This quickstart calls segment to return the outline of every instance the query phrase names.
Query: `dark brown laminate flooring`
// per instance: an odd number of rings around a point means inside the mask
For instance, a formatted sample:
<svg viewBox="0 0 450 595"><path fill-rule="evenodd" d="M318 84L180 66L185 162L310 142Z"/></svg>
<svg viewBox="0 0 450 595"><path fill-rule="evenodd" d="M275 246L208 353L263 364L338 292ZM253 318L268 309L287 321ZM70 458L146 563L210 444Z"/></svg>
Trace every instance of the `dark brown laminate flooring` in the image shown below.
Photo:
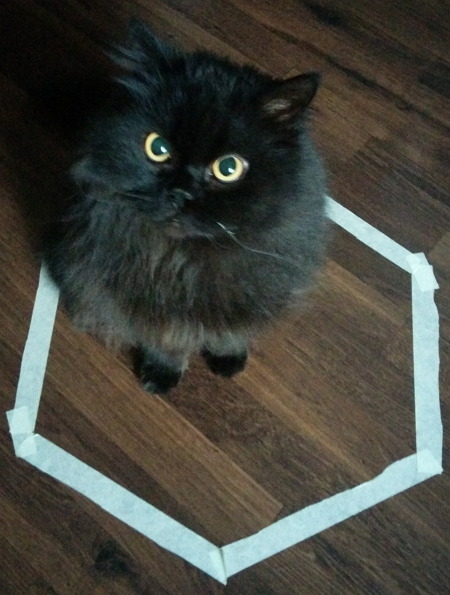
<svg viewBox="0 0 450 595"><path fill-rule="evenodd" d="M4 414L12 406L38 278L39 262L33 247L37 229L46 219L61 176L68 166L70 143L52 119L69 96L68 120L75 122L82 107L77 98L77 86L101 77L109 67L103 52L108 42L122 40L129 17L138 15L164 37L188 49L205 48L281 77L317 69L323 74L323 84L315 103L314 135L329 167L331 193L336 199L413 252L426 252L441 286L437 296L441 322L441 393L444 428L450 423L450 206L449 183L450 145L450 2L439 0L346 0L317 2L246 0L92 0L5 0L0 3L0 367L0 593L4 595L221 594L442 594L450 592L450 482L447 472L232 577L226 587L156 545L83 498L15 457ZM36 430L220 546L242 538L303 507L373 477L394 460L415 452L412 376L410 278L344 232L336 228L326 266L306 306L283 321L259 342L244 373L231 382L214 377L196 359L177 390L164 397L151 397L140 390L126 364L89 337L75 332L63 311L58 313ZM65 80L67 96L44 118L40 105ZM448 432L444 441L444 469L449 455Z"/></svg>

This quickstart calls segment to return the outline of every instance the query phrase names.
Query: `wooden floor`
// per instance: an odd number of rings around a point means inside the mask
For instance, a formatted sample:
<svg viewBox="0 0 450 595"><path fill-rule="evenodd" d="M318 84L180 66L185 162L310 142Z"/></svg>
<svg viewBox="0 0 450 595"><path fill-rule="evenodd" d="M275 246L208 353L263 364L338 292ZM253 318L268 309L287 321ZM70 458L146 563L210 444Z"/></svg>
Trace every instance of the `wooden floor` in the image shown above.
<svg viewBox="0 0 450 595"><path fill-rule="evenodd" d="M450 592L450 480L447 472L232 577L226 587L149 541L74 492L15 457L4 414L12 406L38 278L39 262L34 249L36 232L44 221L70 160L70 130L57 105L50 110L60 125L42 114L42 99L63 80L73 99L68 119L77 122L82 105L75 94L81 80L101 79L110 66L102 53L108 42L122 39L130 16L141 16L161 35L189 49L206 48L282 77L316 69L323 73L323 85L317 98L314 120L315 137L329 166L331 195L411 251L424 252L434 266L441 288L437 295L441 319L441 393L444 428L450 425L450 142L450 3L443 0L320 0L316 2L247 0L3 0L0 4L0 388L0 594L5 595L220 594L442 594ZM326 266L305 308L292 314L258 343L245 373L230 382L214 377L196 360L178 389L164 398L150 396L141 391L127 365L89 337L75 333L62 310L58 314L36 430L218 545L242 538L301 508L373 477L394 460L415 452L411 350L410 277L337 228ZM444 467L448 469L449 432L445 434Z"/></svg>

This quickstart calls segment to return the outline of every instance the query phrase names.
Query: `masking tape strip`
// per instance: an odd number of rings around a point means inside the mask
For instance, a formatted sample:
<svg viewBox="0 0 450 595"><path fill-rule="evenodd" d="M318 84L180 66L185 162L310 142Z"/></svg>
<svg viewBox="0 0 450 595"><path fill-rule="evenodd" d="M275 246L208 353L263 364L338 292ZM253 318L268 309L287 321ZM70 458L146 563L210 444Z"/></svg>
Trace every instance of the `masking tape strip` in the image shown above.
<svg viewBox="0 0 450 595"><path fill-rule="evenodd" d="M440 288L434 275L433 268L428 262L424 254L422 253L418 253L416 254L411 254L407 257L407 261L410 267L410 271L417 283L420 290L423 291L431 291Z"/></svg>
<svg viewBox="0 0 450 595"><path fill-rule="evenodd" d="M328 196L326 197L327 211L329 218L352 235L371 248L407 272L411 272L407 260L411 253L406 249L377 229L356 215L351 211Z"/></svg>
<svg viewBox="0 0 450 595"><path fill-rule="evenodd" d="M33 433L35 425L30 418L28 406L19 406L10 411L6 413L8 420L11 435L14 437L24 435L29 435Z"/></svg>
<svg viewBox="0 0 450 595"><path fill-rule="evenodd" d="M228 577L336 524L425 480L442 472L442 456L443 434L439 397L439 321L437 308L434 299L434 291L438 287L433 272L424 255L412 255L412 289L413 335L416 436L417 454L405 458L390 465L377 477L365 483L312 505L273 524L256 534L223 547L223 551Z"/></svg>
<svg viewBox="0 0 450 595"><path fill-rule="evenodd" d="M430 477L432 475L418 473L416 455L411 455L390 465L378 476L367 482L311 505L276 522L253 535L223 547L226 568L229 577L246 568L280 552L393 496Z"/></svg>
<svg viewBox="0 0 450 595"><path fill-rule="evenodd" d="M434 299L434 288L423 291L423 284L417 277L422 271L412 274L413 347L414 372L415 413L416 433L416 446L419 470L425 472L442 473L442 456L443 430L440 411L439 390L439 321L437 308Z"/></svg>
<svg viewBox="0 0 450 595"><path fill-rule="evenodd" d="M219 581L225 583L226 579L222 556L219 548L207 540L102 474L48 440L38 434L32 434L24 442L34 441L34 450L21 450L23 442L17 454L42 471L82 494L108 512L155 542L162 547L181 557Z"/></svg>
<svg viewBox="0 0 450 595"><path fill-rule="evenodd" d="M28 335L23 354L16 395L15 410L26 407L29 424L29 431L34 431L44 379L59 297L59 291L50 278L46 268L42 266L40 272L39 282Z"/></svg>
<svg viewBox="0 0 450 595"><path fill-rule="evenodd" d="M58 301L58 291L42 266L30 328L23 356L14 409L7 414L16 454L38 468L86 496L110 513L148 537L164 548L180 556L217 580L225 584L228 577L360 512L442 471L442 427L439 403L439 388L438 315L434 299L434 290L438 287L432 269L423 254L413 254L371 226L328 196L327 207L330 219L401 268L412 275L413 341L417 447L417 453L392 464L374 479L301 510L244 539L219 548L41 436L33 433L35 425Z"/></svg>
<svg viewBox="0 0 450 595"><path fill-rule="evenodd" d="M7 412L6 413L16 456L23 458L26 458L27 456L36 452L36 448L34 438L34 424L31 420L29 414L29 408L26 406L22 406Z"/></svg>

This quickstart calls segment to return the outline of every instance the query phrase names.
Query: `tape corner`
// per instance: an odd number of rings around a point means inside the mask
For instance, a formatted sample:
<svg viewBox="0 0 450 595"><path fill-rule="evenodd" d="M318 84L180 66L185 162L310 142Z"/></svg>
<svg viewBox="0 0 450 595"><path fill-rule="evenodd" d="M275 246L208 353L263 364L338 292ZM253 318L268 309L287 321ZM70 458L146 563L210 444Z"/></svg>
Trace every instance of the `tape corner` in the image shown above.
<svg viewBox="0 0 450 595"><path fill-rule="evenodd" d="M30 411L28 406L24 405L19 407L14 408L6 412L6 416L8 421L9 429L10 433L13 437L19 435L29 435L34 431L34 426L31 420Z"/></svg>
<svg viewBox="0 0 450 595"><path fill-rule="evenodd" d="M442 474L443 472L442 460L438 460L429 449L425 449L422 451L417 453L417 469L419 473L424 474L431 476Z"/></svg>
<svg viewBox="0 0 450 595"><path fill-rule="evenodd" d="M406 258L412 277L417 281L420 290L424 292L429 291L434 291L440 288L435 275L433 266L428 261L424 253L411 253Z"/></svg>
<svg viewBox="0 0 450 595"><path fill-rule="evenodd" d="M210 558L213 565L216 571L216 577L218 581L225 585L227 584L228 575L227 575L223 550L222 548L216 548L209 553Z"/></svg>
<svg viewBox="0 0 450 595"><path fill-rule="evenodd" d="M37 447L36 440L37 434L31 433L33 434L22 435L13 435L12 437L15 455L19 458L27 460L32 456L37 453Z"/></svg>

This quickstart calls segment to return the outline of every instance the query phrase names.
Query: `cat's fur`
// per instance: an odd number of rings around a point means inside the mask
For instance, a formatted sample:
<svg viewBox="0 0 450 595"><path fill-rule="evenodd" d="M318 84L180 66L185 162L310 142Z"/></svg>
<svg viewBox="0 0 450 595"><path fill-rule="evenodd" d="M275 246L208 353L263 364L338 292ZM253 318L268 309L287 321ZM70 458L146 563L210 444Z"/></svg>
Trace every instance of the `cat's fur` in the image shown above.
<svg viewBox="0 0 450 595"><path fill-rule="evenodd" d="M324 197L325 189L322 166L309 139L305 114L318 86L318 75L308 74L285 81L274 80L249 67L240 67L203 52L189 55L163 44L141 22L133 23L128 43L115 57L125 70L111 105L90 126L71 176L80 191L50 236L45 256L50 272L61 289L62 299L76 325L116 345L137 348L136 372L149 392L164 392L176 385L192 353L201 352L212 371L229 377L244 368L250 338L292 301L293 296L308 288L322 257L325 231ZM207 174L209 165L219 156L236 152L249 162L247 175L236 183L222 184ZM154 130L170 141L175 157L163 166L150 162L143 147L146 136Z"/></svg>

